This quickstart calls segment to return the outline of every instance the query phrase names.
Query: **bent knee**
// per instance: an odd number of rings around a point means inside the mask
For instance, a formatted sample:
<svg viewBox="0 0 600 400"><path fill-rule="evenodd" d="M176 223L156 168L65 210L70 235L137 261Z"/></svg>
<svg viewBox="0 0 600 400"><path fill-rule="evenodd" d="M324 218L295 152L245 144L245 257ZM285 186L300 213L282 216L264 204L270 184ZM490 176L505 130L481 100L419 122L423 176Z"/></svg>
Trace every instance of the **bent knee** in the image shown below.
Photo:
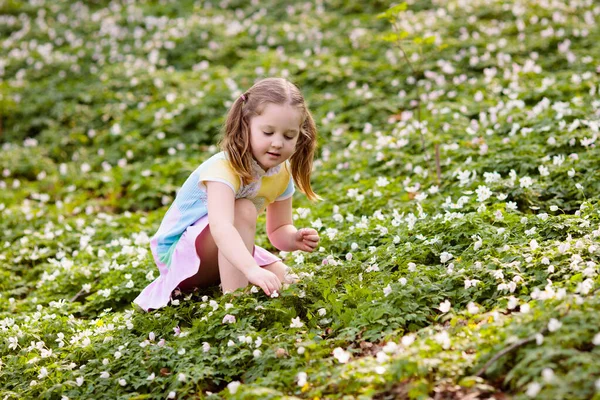
<svg viewBox="0 0 600 400"><path fill-rule="evenodd" d="M247 199L239 199L235 201L235 207L234 224L241 224L245 226L256 226L257 215L257 211L255 206L253 202Z"/></svg>

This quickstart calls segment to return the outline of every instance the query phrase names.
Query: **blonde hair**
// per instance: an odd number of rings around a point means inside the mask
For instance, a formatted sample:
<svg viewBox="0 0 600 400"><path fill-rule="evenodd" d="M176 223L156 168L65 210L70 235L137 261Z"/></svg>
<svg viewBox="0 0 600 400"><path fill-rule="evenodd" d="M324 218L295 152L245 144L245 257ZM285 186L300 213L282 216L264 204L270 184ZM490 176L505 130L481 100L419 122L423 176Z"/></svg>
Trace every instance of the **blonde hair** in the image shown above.
<svg viewBox="0 0 600 400"><path fill-rule="evenodd" d="M290 158L291 173L294 181L310 201L323 199L313 192L310 183L310 178L315 150L317 146L317 130L312 116L298 87L284 78L266 78L257 82L246 92L235 100L228 113L222 132L222 137L219 143L219 147L228 154L232 166L246 185L253 181L252 170L252 154L250 146L250 119L261 114L268 103L279 105L289 105L300 110L302 114L299 136L294 153Z"/></svg>

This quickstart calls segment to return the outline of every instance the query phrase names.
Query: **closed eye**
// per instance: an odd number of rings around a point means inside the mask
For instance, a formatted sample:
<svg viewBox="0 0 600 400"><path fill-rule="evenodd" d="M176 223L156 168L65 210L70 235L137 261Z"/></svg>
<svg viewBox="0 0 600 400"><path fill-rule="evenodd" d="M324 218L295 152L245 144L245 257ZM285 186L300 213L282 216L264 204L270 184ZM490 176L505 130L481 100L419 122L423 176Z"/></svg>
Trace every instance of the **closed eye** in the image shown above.
<svg viewBox="0 0 600 400"><path fill-rule="evenodd" d="M269 136L273 134L273 132L262 132L266 135ZM295 137L291 137L283 136L288 140L293 140L294 138Z"/></svg>

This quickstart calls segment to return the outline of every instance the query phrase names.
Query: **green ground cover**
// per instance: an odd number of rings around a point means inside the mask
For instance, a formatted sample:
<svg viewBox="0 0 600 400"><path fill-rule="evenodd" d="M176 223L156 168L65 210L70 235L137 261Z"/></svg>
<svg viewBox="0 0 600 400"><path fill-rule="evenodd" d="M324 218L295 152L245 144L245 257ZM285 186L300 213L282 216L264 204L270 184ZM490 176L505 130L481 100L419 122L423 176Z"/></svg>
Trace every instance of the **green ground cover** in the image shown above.
<svg viewBox="0 0 600 400"><path fill-rule="evenodd" d="M392 26L379 17L392 3L331 1L288 3L273 1L97 1L0 0L0 173L0 399L305 398L309 399L482 398L600 399L600 299L598 295L600 246L600 156L598 151L600 72L600 6L592 0L448 1L411 1L395 22L409 35L403 47L415 68L413 73L399 49L381 38ZM158 274L148 244L181 183L199 164L215 152L219 129L230 103L260 77L285 76L302 88L321 133L312 184L323 201L311 204L298 190L294 196L294 224L318 229L322 247L314 253L282 253L285 262L303 279L272 298L248 287L243 296L221 295L217 287L175 298L170 306L147 314L136 309L131 302ZM257 244L277 253L266 237L264 214L259 219ZM411 37L435 37L434 45L421 52ZM439 144L441 180L436 177L433 145ZM427 153L423 153L419 131L423 132ZM416 95L421 99L418 123Z"/></svg>

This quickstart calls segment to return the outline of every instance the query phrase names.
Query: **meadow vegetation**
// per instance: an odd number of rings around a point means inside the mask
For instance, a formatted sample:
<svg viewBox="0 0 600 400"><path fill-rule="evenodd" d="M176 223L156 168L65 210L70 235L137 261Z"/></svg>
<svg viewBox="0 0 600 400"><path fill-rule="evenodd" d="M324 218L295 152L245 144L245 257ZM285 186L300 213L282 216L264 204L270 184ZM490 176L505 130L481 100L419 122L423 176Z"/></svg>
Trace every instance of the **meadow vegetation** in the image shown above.
<svg viewBox="0 0 600 400"><path fill-rule="evenodd" d="M482 398L600 399L600 299L598 295L600 246L600 156L598 150L600 103L600 4L591 0L451 0L409 1L405 10L378 19L391 5L386 2L312 1L132 1L0 0L0 233L0 399L163 398L437 399ZM271 299L252 286L241 295L221 295L218 286L187 295L176 293L168 307L145 314L131 302L158 274L148 244L181 184L196 167L215 152L221 124L232 101L263 76L285 76L301 87L321 134L311 185L324 201L311 203L297 190L294 196L294 225L318 229L322 247L313 253L279 253L266 239L264 214L259 217L257 244L280 255L301 279ZM414 71L391 38L390 18L402 32L402 45ZM440 180L436 177L434 145L439 147ZM423 47L414 37L429 38Z"/></svg>

